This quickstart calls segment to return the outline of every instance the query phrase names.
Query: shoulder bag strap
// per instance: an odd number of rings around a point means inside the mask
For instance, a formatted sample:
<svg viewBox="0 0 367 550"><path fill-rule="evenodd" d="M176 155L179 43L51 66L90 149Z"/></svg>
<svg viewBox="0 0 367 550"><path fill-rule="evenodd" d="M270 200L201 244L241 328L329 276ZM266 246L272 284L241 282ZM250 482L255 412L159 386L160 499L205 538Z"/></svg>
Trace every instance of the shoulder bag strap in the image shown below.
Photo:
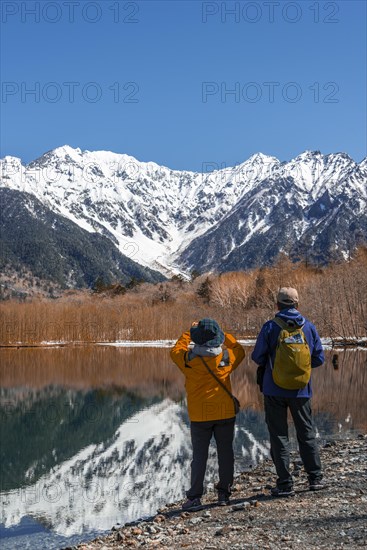
<svg viewBox="0 0 367 550"><path fill-rule="evenodd" d="M221 381L214 373L209 367L205 360L204 360L202 356L199 356L201 360L204 364L206 367L208 371L215 379L218 383L233 400L235 397L227 388Z"/></svg>

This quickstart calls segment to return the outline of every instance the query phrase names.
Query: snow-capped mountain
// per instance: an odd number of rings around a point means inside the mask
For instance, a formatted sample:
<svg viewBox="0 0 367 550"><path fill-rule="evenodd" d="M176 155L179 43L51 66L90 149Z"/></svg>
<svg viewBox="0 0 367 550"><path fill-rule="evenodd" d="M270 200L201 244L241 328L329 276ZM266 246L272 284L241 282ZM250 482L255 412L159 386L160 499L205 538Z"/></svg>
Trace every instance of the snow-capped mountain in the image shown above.
<svg viewBox="0 0 367 550"><path fill-rule="evenodd" d="M32 194L53 212L65 217L90 233L98 232L111 240L120 252L142 265L158 270L165 274L179 271L244 268L271 262L281 250L295 258L307 254L320 262L340 256L367 240L367 158L359 164L343 153L323 155L319 152L305 152L289 162L281 162L274 157L257 154L237 166L206 173L173 170L150 162L140 162L131 156L104 151L91 152L64 146L49 152L27 165L23 165L20 159L7 156L1 162L1 186Z"/></svg>
<svg viewBox="0 0 367 550"><path fill-rule="evenodd" d="M90 531L110 529L116 523L123 523L156 513L157 508L169 502L174 502L184 497L190 478L191 444L189 427L183 418L182 406L166 399L161 402L134 414L119 426L112 438L99 444L90 444L69 459L58 464L38 479L35 484L2 493L3 506L0 521L6 529L19 523L23 517L30 516L45 524L54 532L60 535L67 536ZM254 464L268 455L268 442L258 441L250 429L240 423L236 427L236 453L242 458L236 463L237 473L246 464ZM217 462L215 448L211 446L206 478L211 483L217 480Z"/></svg>
<svg viewBox="0 0 367 550"><path fill-rule="evenodd" d="M120 252L112 241L105 236L97 232L90 233L69 219L54 212L32 194L7 188L0 187L0 202L1 206L0 229L0 266L6 273L8 265L28 269L33 276L45 280L50 280L65 287L91 287L100 276L106 282L118 281L125 284L133 279L154 282L165 279L160 273L142 266Z"/></svg>

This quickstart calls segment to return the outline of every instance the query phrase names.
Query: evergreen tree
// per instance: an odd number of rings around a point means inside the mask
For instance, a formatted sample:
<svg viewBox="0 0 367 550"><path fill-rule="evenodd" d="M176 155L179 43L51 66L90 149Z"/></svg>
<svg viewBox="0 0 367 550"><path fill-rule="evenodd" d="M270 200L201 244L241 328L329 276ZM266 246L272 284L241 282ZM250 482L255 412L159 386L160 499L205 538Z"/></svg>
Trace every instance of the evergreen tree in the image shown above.
<svg viewBox="0 0 367 550"><path fill-rule="evenodd" d="M104 280L102 276L98 276L93 285L92 290L92 291L96 293L100 293L104 291L106 287L105 281Z"/></svg>
<svg viewBox="0 0 367 550"><path fill-rule="evenodd" d="M203 299L204 303L209 303L211 298L212 290L212 283L208 276L201 284L198 288L197 291L197 295Z"/></svg>
<svg viewBox="0 0 367 550"><path fill-rule="evenodd" d="M195 269L193 269L191 273L191 281L195 281L194 280L201 275L200 271L199 271Z"/></svg>
<svg viewBox="0 0 367 550"><path fill-rule="evenodd" d="M126 289L130 290L136 287L142 283L143 282L139 279L138 279L133 276L129 282L126 286Z"/></svg>

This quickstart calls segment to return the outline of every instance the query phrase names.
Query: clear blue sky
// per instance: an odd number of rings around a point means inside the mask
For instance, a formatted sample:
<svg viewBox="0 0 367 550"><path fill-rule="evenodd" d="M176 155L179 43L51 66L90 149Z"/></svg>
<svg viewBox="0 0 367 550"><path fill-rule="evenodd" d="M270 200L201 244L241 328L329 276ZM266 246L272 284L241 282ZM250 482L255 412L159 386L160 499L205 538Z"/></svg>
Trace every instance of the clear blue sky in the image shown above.
<svg viewBox="0 0 367 550"><path fill-rule="evenodd" d="M145 162L151 160L176 169L201 170L204 162L230 166L243 161L257 151L287 160L308 149L329 153L343 151L359 162L366 156L366 3L362 1L320 2L310 1L244 2L159 1L128 2L111 0L96 2L33 1L11 2L3 0L1 4L2 16L1 60L2 84L1 109L2 113L1 156L8 154L18 156L28 162L48 150L64 144L91 150L101 149L130 154ZM36 90L36 96L26 92L32 88Z"/></svg>

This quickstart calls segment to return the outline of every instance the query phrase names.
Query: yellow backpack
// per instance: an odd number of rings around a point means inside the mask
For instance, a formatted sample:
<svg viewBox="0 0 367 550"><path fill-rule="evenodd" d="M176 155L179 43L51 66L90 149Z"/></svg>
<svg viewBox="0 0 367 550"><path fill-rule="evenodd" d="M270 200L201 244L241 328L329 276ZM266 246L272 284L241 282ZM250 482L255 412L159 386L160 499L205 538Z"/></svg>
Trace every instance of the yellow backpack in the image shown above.
<svg viewBox="0 0 367 550"><path fill-rule="evenodd" d="M311 375L311 354L302 327L291 327L285 322L276 316L273 320L281 329L278 339L273 369L272 374L274 382L283 389L295 390L304 388L309 382Z"/></svg>

